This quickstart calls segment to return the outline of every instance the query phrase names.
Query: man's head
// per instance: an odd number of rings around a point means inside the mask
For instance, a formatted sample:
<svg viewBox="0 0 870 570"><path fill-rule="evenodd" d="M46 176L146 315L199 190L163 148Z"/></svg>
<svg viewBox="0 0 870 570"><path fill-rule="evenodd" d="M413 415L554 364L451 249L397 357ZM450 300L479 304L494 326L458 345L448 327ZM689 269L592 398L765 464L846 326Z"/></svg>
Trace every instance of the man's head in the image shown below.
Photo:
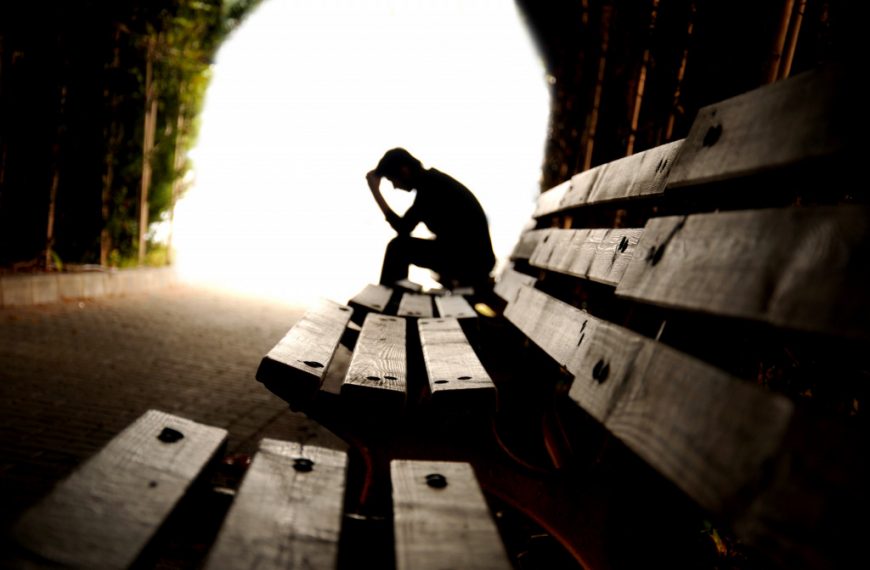
<svg viewBox="0 0 870 570"><path fill-rule="evenodd" d="M413 189L417 177L423 170L421 162L413 156L406 150L402 148L395 148L386 152L379 162L375 170L375 173L390 180L394 187L409 191Z"/></svg>

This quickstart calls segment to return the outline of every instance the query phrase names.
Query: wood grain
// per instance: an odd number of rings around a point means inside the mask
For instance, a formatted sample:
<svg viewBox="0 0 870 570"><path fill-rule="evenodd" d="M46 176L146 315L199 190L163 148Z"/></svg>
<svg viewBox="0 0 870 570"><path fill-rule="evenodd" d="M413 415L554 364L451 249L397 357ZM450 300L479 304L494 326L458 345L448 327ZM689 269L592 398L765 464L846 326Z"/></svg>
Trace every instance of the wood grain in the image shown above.
<svg viewBox="0 0 870 570"><path fill-rule="evenodd" d="M536 203L536 208L533 214L534 219L557 212L561 209L561 202L571 186L571 181L570 179L540 194Z"/></svg>
<svg viewBox="0 0 870 570"><path fill-rule="evenodd" d="M432 299L430 295L411 293L405 293L402 297L397 311L397 315L405 317L422 318L433 317Z"/></svg>
<svg viewBox="0 0 870 570"><path fill-rule="evenodd" d="M20 519L14 529L14 537L20 545L53 564L78 568L126 568L132 563L202 470L227 440L227 431L154 410L150 410L114 438L100 451L55 487L53 491Z"/></svg>
<svg viewBox="0 0 870 570"><path fill-rule="evenodd" d="M417 322L424 360L433 401L448 401L453 405L467 408L477 406L481 402L495 404L495 386L468 341L457 319L451 318L434 318L432 319L421 319Z"/></svg>
<svg viewBox="0 0 870 570"><path fill-rule="evenodd" d="M857 124L851 114L839 110L853 108L848 101L849 93L832 67L805 73L702 108L698 113L668 180L668 187L687 186L750 174L781 167L814 158L833 155L845 150Z"/></svg>
<svg viewBox="0 0 870 570"><path fill-rule="evenodd" d="M329 449L264 438L244 479L205 566L210 570L235 569L239 568L276 569L298 568L335 569L337 560L339 536L341 525L347 462L346 453Z"/></svg>
<svg viewBox="0 0 870 570"><path fill-rule="evenodd" d="M676 140L587 170L572 177L570 187L561 200L558 212L587 205L659 195L663 194L670 171L683 144L684 140Z"/></svg>
<svg viewBox="0 0 870 570"><path fill-rule="evenodd" d="M519 288L524 285L533 287L537 280L536 278L516 271L512 268L506 268L501 274L494 288L494 292L505 301L509 302L513 302L516 298Z"/></svg>
<svg viewBox="0 0 870 570"><path fill-rule="evenodd" d="M779 452L793 413L793 406L787 398L763 390L696 359L612 324L600 322L591 329L586 349L577 352L567 368L576 375L569 395L636 453L682 489L703 507L719 514L727 514L744 507L743 500L761 491L758 477L763 467L774 459Z"/></svg>
<svg viewBox="0 0 870 570"><path fill-rule="evenodd" d="M381 285L368 284L356 295L348 302L348 305L355 308L359 308L363 311L372 311L382 313L386 311L393 293L391 288Z"/></svg>
<svg viewBox="0 0 870 570"><path fill-rule="evenodd" d="M510 569L511 566L472 469L468 463L395 460L390 463L393 491L396 561L398 570L436 570L457 568L470 569ZM426 481L442 481L432 475L440 475L446 485L431 485Z"/></svg>
<svg viewBox="0 0 870 570"><path fill-rule="evenodd" d="M505 317L560 365L566 365L573 356L576 349L583 341L589 318L588 314L574 307L527 286L519 288L516 301L510 303L504 313Z"/></svg>
<svg viewBox="0 0 870 570"><path fill-rule="evenodd" d="M870 336L870 302L866 293L870 288L870 208L858 206L772 209L653 219L647 225L634 257L616 291L617 295L666 306L763 321L787 327L866 339Z"/></svg>
<svg viewBox="0 0 870 570"><path fill-rule="evenodd" d="M406 323L404 318L373 314L369 314L366 318L341 390L343 396L375 402L381 402L396 410L401 409L405 401L407 390Z"/></svg>
<svg viewBox="0 0 870 570"><path fill-rule="evenodd" d="M531 256L538 243L550 230L530 230L522 233L510 256L510 261L527 260Z"/></svg>
<svg viewBox="0 0 870 570"><path fill-rule="evenodd" d="M642 229L597 229L589 230L553 230L540 242L528 262L534 266L614 286L618 284L629 264L643 231Z"/></svg>
<svg viewBox="0 0 870 570"><path fill-rule="evenodd" d="M476 318L477 314L462 295L445 295L434 298L439 317L462 319Z"/></svg>
<svg viewBox="0 0 870 570"><path fill-rule="evenodd" d="M308 311L303 317L262 360L255 376L273 392L289 402L293 406L299 405L319 389L352 313L350 308L331 301L323 300Z"/></svg>

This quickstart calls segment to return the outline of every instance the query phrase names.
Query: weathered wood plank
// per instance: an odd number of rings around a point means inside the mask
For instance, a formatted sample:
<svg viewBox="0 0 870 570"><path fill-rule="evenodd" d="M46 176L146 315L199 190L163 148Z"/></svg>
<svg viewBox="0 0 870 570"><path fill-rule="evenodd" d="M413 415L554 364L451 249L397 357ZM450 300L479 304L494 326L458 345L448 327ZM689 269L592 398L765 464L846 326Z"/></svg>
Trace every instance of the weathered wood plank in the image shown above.
<svg viewBox="0 0 870 570"><path fill-rule="evenodd" d="M501 274L494 287L494 292L505 301L512 302L515 300L519 288L524 285L533 287L537 280L534 277L518 272L511 268L506 268Z"/></svg>
<svg viewBox="0 0 870 570"><path fill-rule="evenodd" d="M341 390L343 396L363 399L374 402L381 402L394 409L400 409L405 401L407 389L406 322L404 318L370 314L366 318Z"/></svg>
<svg viewBox="0 0 870 570"><path fill-rule="evenodd" d="M457 319L451 318L419 319L418 327L424 360L433 402L445 402L465 408L488 404L495 405L495 386L467 339Z"/></svg>
<svg viewBox="0 0 870 570"><path fill-rule="evenodd" d="M568 190L561 199L559 206L556 210L543 210L547 213L552 213L582 206L603 203L617 200L632 199L663 194L672 167L684 141L681 139L598 166L573 176Z"/></svg>
<svg viewBox="0 0 870 570"><path fill-rule="evenodd" d="M363 290L352 298L348 303L349 307L357 308L365 312L372 311L380 313L385 312L393 295L393 291L391 288L381 285L368 284Z"/></svg>
<svg viewBox="0 0 870 570"><path fill-rule="evenodd" d="M729 514L748 497L759 491L757 477L763 466L774 459L779 451L793 413L793 406L788 399L732 377L716 368L661 344L600 320L596 326L592 326L586 349L577 351L567 368L576 375L569 395L636 453L681 488L702 506L716 513Z"/></svg>
<svg viewBox="0 0 870 570"><path fill-rule="evenodd" d="M513 251L510 256L510 261L526 260L530 257L540 240L551 230L546 229L540 230L530 230L522 233Z"/></svg>
<svg viewBox="0 0 870 570"><path fill-rule="evenodd" d="M393 494L396 558L398 570L432 570L449 568L480 569L509 569L511 566L472 469L468 463L396 460L391 462Z"/></svg>
<svg viewBox="0 0 870 570"><path fill-rule="evenodd" d="M540 242L529 260L531 265L545 269L579 277L610 285L617 285L626 270L642 233L643 229L599 229L589 230L553 230Z"/></svg>
<svg viewBox="0 0 870 570"><path fill-rule="evenodd" d="M805 73L702 108L696 117L668 180L668 187L686 186L740 176L782 167L810 159L839 153L846 149L851 131L856 129L855 115L842 109L854 109L847 100L848 91L832 67Z"/></svg>
<svg viewBox="0 0 870 570"><path fill-rule="evenodd" d="M461 319L468 318L476 318L477 314L462 295L447 295L434 298L437 310L440 317Z"/></svg>
<svg viewBox="0 0 870 570"><path fill-rule="evenodd" d="M345 452L264 438L244 479L205 566L211 570L246 568L269 569L303 568L334 569L336 565L346 477L347 457Z"/></svg>
<svg viewBox="0 0 870 570"><path fill-rule="evenodd" d="M119 434L100 451L55 487L53 491L20 519L14 529L14 538L25 548L56 565L79 568L125 568L132 564L143 548L188 489L199 473L218 451L227 438L227 431L154 410L150 410Z"/></svg>
<svg viewBox="0 0 870 570"><path fill-rule="evenodd" d="M423 294L405 293L402 297L397 311L397 315L405 317L426 318L433 316L432 300L431 296Z"/></svg>
<svg viewBox="0 0 870 570"><path fill-rule="evenodd" d="M560 365L566 365L578 347L583 341L585 330L588 325L588 314L574 307L527 286L523 286L518 291L516 300L510 303L504 313L505 317Z"/></svg>
<svg viewBox="0 0 870 570"><path fill-rule="evenodd" d="M561 209L561 203L565 195L571 187L570 179L540 194L536 203L536 208L533 214L534 219L557 212Z"/></svg>
<svg viewBox="0 0 870 570"><path fill-rule="evenodd" d="M867 339L870 334L870 261L870 208L855 206L772 209L653 219L647 225L634 257L616 291L618 295L660 305L764 321L786 327Z"/></svg>
<svg viewBox="0 0 870 570"><path fill-rule="evenodd" d="M300 403L319 389L339 342L352 315L350 308L331 301L323 300L306 313L303 317L262 360L255 377L270 390L293 405Z"/></svg>

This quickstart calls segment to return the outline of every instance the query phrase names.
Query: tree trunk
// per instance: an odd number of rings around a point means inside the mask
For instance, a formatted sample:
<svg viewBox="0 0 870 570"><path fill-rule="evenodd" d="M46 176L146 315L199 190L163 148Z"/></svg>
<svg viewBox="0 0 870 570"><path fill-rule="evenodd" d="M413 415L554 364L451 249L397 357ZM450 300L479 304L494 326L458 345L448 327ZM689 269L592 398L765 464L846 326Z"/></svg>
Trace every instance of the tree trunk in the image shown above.
<svg viewBox="0 0 870 570"><path fill-rule="evenodd" d="M151 161L155 138L157 110L156 82L153 76L153 66L155 54L157 37L153 36L149 39L146 66L145 91L145 111L143 141L143 158L139 206L138 249L138 264L143 265L146 251L146 238L148 227L149 212L148 207L148 195L151 183L152 174Z"/></svg>
<svg viewBox="0 0 870 570"><path fill-rule="evenodd" d="M648 39L647 46L644 50L638 78L637 87L633 107L629 135L626 150L626 156L633 154L637 133L640 112L643 99L650 58L650 47L652 43L652 37L655 29L659 0L653 0L648 33Z"/></svg>

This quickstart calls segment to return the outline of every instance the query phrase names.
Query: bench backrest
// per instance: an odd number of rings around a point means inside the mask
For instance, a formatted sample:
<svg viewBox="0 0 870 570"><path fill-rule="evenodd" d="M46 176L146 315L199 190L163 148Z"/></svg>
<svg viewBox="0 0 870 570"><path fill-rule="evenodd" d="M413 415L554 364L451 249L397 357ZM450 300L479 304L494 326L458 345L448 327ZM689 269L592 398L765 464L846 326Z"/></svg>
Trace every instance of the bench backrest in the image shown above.
<svg viewBox="0 0 870 570"><path fill-rule="evenodd" d="M858 126L848 122L848 89L837 69L822 69L703 108L686 138L587 170L542 195L534 215L535 227L523 233L512 255L513 265L500 279L495 291L506 301L506 318L573 377L568 398L711 515L779 563L821 565L844 560L857 549L850 539L843 489L860 505L868 504L861 477L867 476L866 462L853 460L863 435L852 427L867 377L861 356L870 338L870 217L866 189L844 185L850 170L857 176ZM823 444L813 431L833 438Z"/></svg>

